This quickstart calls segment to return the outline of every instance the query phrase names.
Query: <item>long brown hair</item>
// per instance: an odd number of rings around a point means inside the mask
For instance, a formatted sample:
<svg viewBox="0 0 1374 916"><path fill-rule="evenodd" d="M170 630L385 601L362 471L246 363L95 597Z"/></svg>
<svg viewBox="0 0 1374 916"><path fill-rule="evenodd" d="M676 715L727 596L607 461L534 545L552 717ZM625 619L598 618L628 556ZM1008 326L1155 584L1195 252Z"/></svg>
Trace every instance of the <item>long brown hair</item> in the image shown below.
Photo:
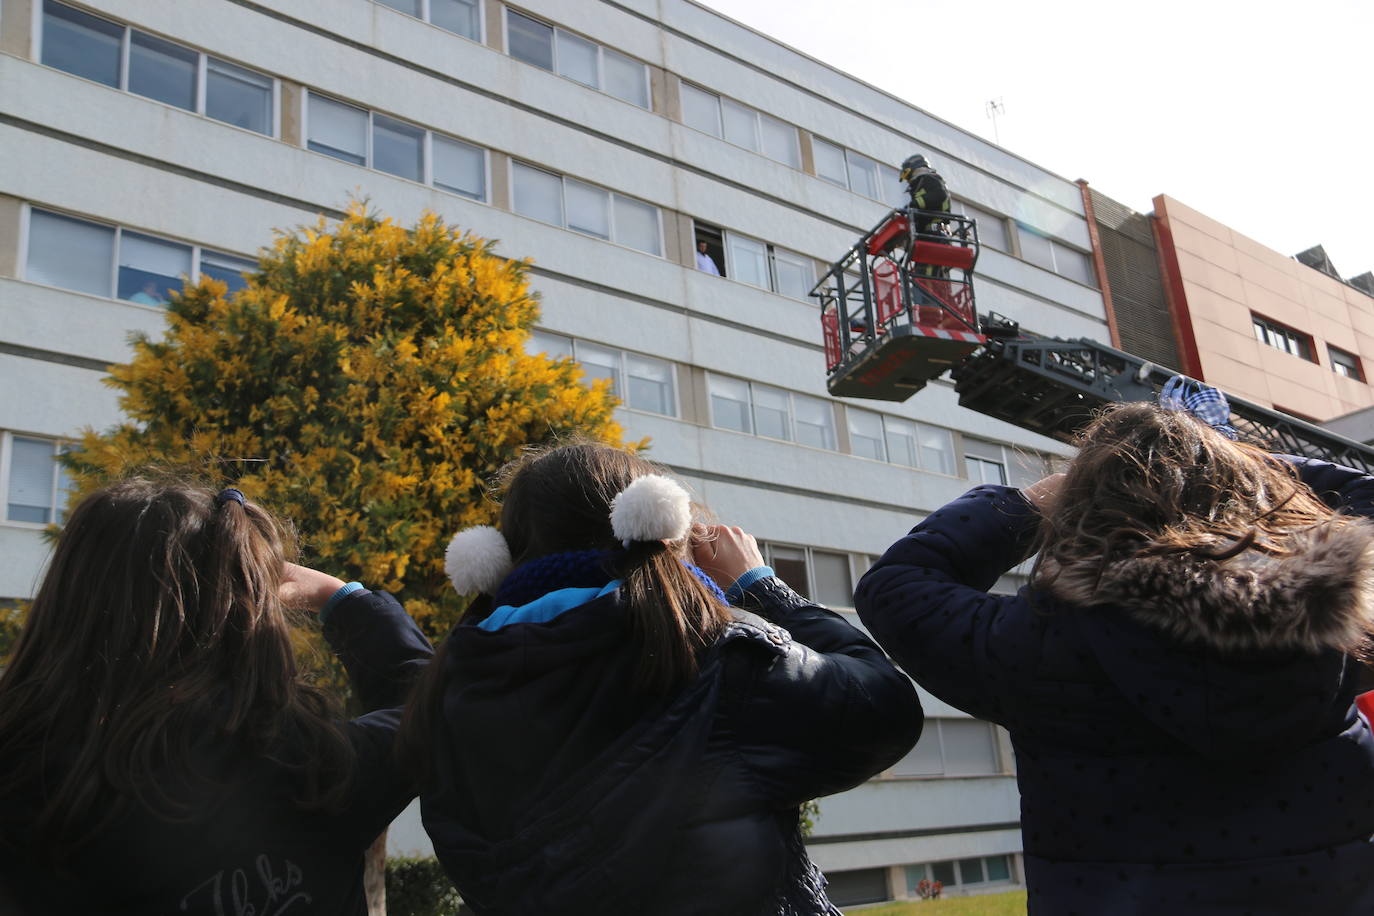
<svg viewBox="0 0 1374 916"><path fill-rule="evenodd" d="M193 814L185 789L208 777L196 772L194 750L205 741L232 743L253 754L271 757L299 774L298 804L324 808L341 802L353 770L353 752L326 696L300 678L291 646L288 620L278 596L288 537L283 527L258 506L229 499L217 506L212 490L177 480L159 480L144 476L109 485L83 499L67 521L0 686L0 798L38 792L33 830L41 842L57 851L80 845L132 799L171 819Z"/></svg>
<svg viewBox="0 0 1374 916"><path fill-rule="evenodd" d="M669 474L666 470L625 450L590 442L575 442L532 451L503 470L496 480L496 496L503 498L500 526L515 564L566 551L608 550L608 574L622 579L632 649L637 660L633 689L645 694L665 694L695 676L701 651L713 643L730 619L729 609L682 564L684 545L637 541L624 549L611 530L611 501L635 479L648 474ZM447 640L416 686L402 726L401 757L422 781L426 781L428 752L442 698ZM462 622L478 620L492 609L488 596L474 600Z"/></svg>
<svg viewBox="0 0 1374 916"><path fill-rule="evenodd" d="M1093 587L1108 566L1127 557L1187 554L1220 561L1250 549L1277 556L1288 556L1290 536L1334 517L1298 477L1292 464L1249 444L1233 442L1185 412L1165 409L1146 403L1128 403L1107 407L1077 438L1079 450L1041 523L1038 555L1032 573L1032 583L1052 590L1056 580L1070 569L1077 580Z"/></svg>

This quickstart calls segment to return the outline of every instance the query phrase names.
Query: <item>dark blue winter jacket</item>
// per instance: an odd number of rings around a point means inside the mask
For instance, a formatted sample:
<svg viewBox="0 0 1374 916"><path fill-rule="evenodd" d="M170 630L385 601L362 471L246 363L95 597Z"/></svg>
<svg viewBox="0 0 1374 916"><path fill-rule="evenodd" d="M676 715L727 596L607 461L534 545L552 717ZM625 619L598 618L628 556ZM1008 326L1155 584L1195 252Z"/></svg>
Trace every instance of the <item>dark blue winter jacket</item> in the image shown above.
<svg viewBox="0 0 1374 916"><path fill-rule="evenodd" d="M1039 517L1018 490L982 485L940 509L892 547L860 582L855 605L869 630L916 681L950 704L1008 728L1016 750L1030 911L1035 916L1190 916L1194 914L1371 914L1374 903L1374 738L1353 707L1358 663L1326 642L1368 622L1371 561L1368 530L1315 534L1297 556L1284 560L1241 558L1224 570L1155 559L1115 563L1090 600L1074 601L1025 588L1011 597L986 594L998 576L1025 558ZM1302 463L1303 477L1329 502L1367 514L1374 504L1374 480L1332 465Z"/></svg>
<svg viewBox="0 0 1374 916"><path fill-rule="evenodd" d="M481 916L610 914L748 916L833 913L796 832L797 806L807 799L848 789L901 759L919 735L922 717L913 686L867 637L826 609L809 603L771 576L748 586L743 604L758 614L741 615L702 660L700 676L668 699L651 699L632 690L637 656L632 652L622 590L615 589L544 622L511 623L490 631L474 624L455 628L444 651L442 719L434 760L439 785L421 794L424 821L437 853L468 904Z"/></svg>
<svg viewBox="0 0 1374 916"><path fill-rule="evenodd" d="M57 866L25 844L25 799L0 801L0 837L20 850L0 857L0 914L32 916L329 916L363 916L367 911L363 882L364 852L416 794L411 780L398 766L393 745L406 695L433 652L421 631L391 595L363 590L349 595L329 612L322 631L349 673L358 701L369 712L342 725L356 753L356 772L350 799L341 811L303 810L293 800L301 793L300 774L287 762L300 756L290 734L267 753L223 740L214 721L206 723L192 763L210 782L196 784L183 799L188 811L175 821L129 800L121 816Z"/></svg>

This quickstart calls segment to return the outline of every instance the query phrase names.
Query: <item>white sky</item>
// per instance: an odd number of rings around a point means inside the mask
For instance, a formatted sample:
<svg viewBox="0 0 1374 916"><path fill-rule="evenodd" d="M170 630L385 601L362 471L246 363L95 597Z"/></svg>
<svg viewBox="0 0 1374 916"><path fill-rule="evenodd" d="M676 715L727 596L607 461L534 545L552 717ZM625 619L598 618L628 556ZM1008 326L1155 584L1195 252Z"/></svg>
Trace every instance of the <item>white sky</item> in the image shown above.
<svg viewBox="0 0 1374 916"><path fill-rule="evenodd" d="M1086 178L1095 189L1144 213L1156 194L1165 193L1287 256L1321 242L1344 278L1374 269L1374 0L982 0L976 3L922 0L699 0L720 12L973 133L992 139L995 132L984 110L989 99L1002 98L1006 111L996 122L1003 147L1070 180Z"/></svg>

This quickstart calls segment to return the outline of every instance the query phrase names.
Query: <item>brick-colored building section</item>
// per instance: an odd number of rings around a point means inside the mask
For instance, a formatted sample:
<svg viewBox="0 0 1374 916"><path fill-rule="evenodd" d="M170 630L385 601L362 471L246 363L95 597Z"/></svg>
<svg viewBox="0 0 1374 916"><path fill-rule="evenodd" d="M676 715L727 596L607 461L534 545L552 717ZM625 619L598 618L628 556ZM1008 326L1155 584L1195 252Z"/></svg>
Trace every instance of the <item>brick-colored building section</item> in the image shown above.
<svg viewBox="0 0 1374 916"><path fill-rule="evenodd" d="M1251 401L1321 421L1374 405L1374 390L1367 382L1343 376L1332 370L1331 346L1357 357L1367 380L1374 367L1374 298L1345 283L1272 250L1169 197L1161 195L1153 199L1158 238L1171 240L1173 250L1161 253L1166 283L1172 278L1175 297L1185 301L1171 303L1176 319L1184 318L1197 349L1199 374L1208 382ZM1308 338L1310 360L1257 340L1255 318L1287 328Z"/></svg>

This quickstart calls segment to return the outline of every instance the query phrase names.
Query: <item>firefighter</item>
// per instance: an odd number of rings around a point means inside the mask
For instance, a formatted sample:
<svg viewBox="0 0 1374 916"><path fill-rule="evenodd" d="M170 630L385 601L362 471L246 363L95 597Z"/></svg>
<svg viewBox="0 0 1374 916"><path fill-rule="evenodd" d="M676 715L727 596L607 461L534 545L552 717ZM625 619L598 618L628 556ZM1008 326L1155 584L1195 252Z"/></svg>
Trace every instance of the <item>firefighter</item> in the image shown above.
<svg viewBox="0 0 1374 916"><path fill-rule="evenodd" d="M907 158L902 164L899 179L906 183L912 209L932 214L937 213L948 214L952 208L944 181L935 170L931 168L923 155L916 154ZM943 223L942 217L930 215L917 216L915 228L918 236L933 233L942 235L939 225Z"/></svg>
<svg viewBox="0 0 1374 916"><path fill-rule="evenodd" d="M947 229L942 214L950 213L951 203L944 181L922 154L913 154L902 163L899 179L906 183L912 209L919 212L913 214L913 227L914 239L939 242L944 242L947 237ZM915 264L914 269L918 275L934 279L948 278L949 269L927 264Z"/></svg>

